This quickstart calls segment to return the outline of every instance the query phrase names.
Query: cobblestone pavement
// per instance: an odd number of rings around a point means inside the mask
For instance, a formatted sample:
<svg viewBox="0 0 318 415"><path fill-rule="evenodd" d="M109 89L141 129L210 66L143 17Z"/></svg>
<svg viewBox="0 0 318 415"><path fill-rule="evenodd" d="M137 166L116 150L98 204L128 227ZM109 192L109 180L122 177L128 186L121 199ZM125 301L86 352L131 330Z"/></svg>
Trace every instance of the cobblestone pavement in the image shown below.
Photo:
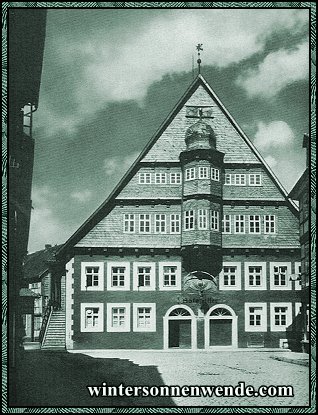
<svg viewBox="0 0 318 415"><path fill-rule="evenodd" d="M227 351L210 352L200 351L156 352L146 351L95 351L83 352L89 356L96 357L119 358L128 359L140 366L156 366L163 380L165 385L231 385L236 386L240 381L257 388L263 385L291 385L294 390L294 397L173 397L176 406L254 406L260 407L269 406L275 407L282 406L309 406L309 367L271 359L271 352L247 351L237 351L233 352Z"/></svg>

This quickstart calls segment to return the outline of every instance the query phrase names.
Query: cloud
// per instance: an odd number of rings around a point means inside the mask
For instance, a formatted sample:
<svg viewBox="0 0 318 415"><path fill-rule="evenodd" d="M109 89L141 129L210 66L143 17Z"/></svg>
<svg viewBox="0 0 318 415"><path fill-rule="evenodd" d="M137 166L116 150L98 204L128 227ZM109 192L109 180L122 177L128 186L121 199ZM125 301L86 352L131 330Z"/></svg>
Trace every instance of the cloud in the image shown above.
<svg viewBox="0 0 318 415"><path fill-rule="evenodd" d="M86 202L90 200L92 196L92 192L90 190L86 189L87 190L79 191L72 192L70 196L77 201L82 202Z"/></svg>
<svg viewBox="0 0 318 415"><path fill-rule="evenodd" d="M223 68L239 63L264 50L267 40L274 34L283 31L287 33L301 33L308 21L308 14L306 10L287 9L283 10L229 9L201 10L140 10L122 11L107 9L97 11L68 11L57 13L53 10L48 12L48 22L45 57L37 122L51 132L64 130L68 133L76 132L76 125L109 102L128 100L137 100L140 104L145 96L150 85L159 80L166 74L178 72L190 72L192 67L192 59L196 60L195 44L203 43L203 51L201 55L203 64ZM51 103L46 99L50 95Z"/></svg>
<svg viewBox="0 0 318 415"><path fill-rule="evenodd" d="M265 160L268 165L273 169L277 166L278 163L276 158L270 155L269 155L265 157Z"/></svg>
<svg viewBox="0 0 318 415"><path fill-rule="evenodd" d="M292 130L286 122L282 121L273 121L267 124L263 122L258 122L258 129L255 135L254 143L256 147L261 150L269 150L269 149L286 147L292 143L294 139L294 134Z"/></svg>
<svg viewBox="0 0 318 415"><path fill-rule="evenodd" d="M247 71L237 79L237 84L244 88L250 97L259 96L265 98L272 98L287 86L295 82L307 79L309 72L309 45L307 41L298 45L295 49L291 50L282 49L268 54L256 69L251 69Z"/></svg>
<svg viewBox="0 0 318 415"><path fill-rule="evenodd" d="M30 237L28 246L28 250L31 252L38 250L44 249L45 244L58 244L64 242L70 234L68 227L61 223L55 215L52 207L55 196L47 186L33 188L32 193L32 206L30 228Z"/></svg>
<svg viewBox="0 0 318 415"><path fill-rule="evenodd" d="M132 164L136 159L139 154L139 152L134 152L134 153L124 156L117 156L107 157L104 161L103 168L105 172L106 176L114 178L114 177L123 175L131 166Z"/></svg>

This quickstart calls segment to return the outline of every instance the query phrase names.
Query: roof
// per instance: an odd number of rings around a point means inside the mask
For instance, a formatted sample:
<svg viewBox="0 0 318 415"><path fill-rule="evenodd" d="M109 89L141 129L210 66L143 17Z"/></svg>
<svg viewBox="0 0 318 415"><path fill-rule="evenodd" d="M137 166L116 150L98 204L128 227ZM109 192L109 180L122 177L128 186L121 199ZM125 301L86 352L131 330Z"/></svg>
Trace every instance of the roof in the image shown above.
<svg viewBox="0 0 318 415"><path fill-rule="evenodd" d="M276 184L281 193L288 202L294 211L298 211L296 204L288 198L287 192L273 172L250 140L239 126L201 74L199 74L189 87L177 104L153 136L135 161L108 197L82 225L74 233L57 252L58 257L66 255L68 248L75 246L98 222L104 218L106 214L110 212L114 205L115 199L121 191L133 176L137 170L140 162L145 156L168 126L178 112L198 87L202 86L211 96L215 100L219 107L237 131L241 137L250 148L256 157L263 165Z"/></svg>
<svg viewBox="0 0 318 415"><path fill-rule="evenodd" d="M38 251L28 255L24 264L23 269L23 274L25 279L30 280L38 280L44 275L45 275L49 268L48 262L55 259L55 254L62 245L56 245L54 246L50 246L46 247L46 249Z"/></svg>
<svg viewBox="0 0 318 415"><path fill-rule="evenodd" d="M299 200L304 194L304 190L307 189L307 193L309 193L310 188L309 183L309 170L310 169L306 168L292 189L289 194L289 197L295 200Z"/></svg>
<svg viewBox="0 0 318 415"><path fill-rule="evenodd" d="M32 297L37 298L41 297L41 295L34 292L28 288L21 288L19 292L19 296L22 297Z"/></svg>

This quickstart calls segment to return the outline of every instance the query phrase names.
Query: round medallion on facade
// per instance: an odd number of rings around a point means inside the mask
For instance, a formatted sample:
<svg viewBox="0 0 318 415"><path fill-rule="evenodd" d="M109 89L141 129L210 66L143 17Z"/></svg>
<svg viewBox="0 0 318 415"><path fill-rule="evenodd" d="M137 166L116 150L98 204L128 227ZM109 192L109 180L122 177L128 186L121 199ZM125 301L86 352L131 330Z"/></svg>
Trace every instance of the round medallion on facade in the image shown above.
<svg viewBox="0 0 318 415"><path fill-rule="evenodd" d="M201 120L200 120L188 128L185 135L185 141L187 146L187 150L200 149L207 149L216 148L216 139L215 134L211 126Z"/></svg>

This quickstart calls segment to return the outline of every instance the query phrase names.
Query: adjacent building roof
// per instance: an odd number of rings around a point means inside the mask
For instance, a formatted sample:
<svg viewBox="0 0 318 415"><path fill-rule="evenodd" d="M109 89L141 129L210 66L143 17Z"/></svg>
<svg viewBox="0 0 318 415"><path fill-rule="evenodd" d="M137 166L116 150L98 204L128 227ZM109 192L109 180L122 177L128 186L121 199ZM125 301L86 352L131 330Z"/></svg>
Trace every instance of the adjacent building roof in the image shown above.
<svg viewBox="0 0 318 415"><path fill-rule="evenodd" d="M20 297L32 297L37 298L41 297L41 295L36 293L31 290L27 288L21 288L19 292Z"/></svg>
<svg viewBox="0 0 318 415"><path fill-rule="evenodd" d="M34 281L39 280L48 272L49 268L49 261L55 260L55 254L62 245L56 245L54 246L50 245L46 245L45 250L37 251L33 253L28 255L24 264L23 270L24 272L24 278L30 281Z"/></svg>

